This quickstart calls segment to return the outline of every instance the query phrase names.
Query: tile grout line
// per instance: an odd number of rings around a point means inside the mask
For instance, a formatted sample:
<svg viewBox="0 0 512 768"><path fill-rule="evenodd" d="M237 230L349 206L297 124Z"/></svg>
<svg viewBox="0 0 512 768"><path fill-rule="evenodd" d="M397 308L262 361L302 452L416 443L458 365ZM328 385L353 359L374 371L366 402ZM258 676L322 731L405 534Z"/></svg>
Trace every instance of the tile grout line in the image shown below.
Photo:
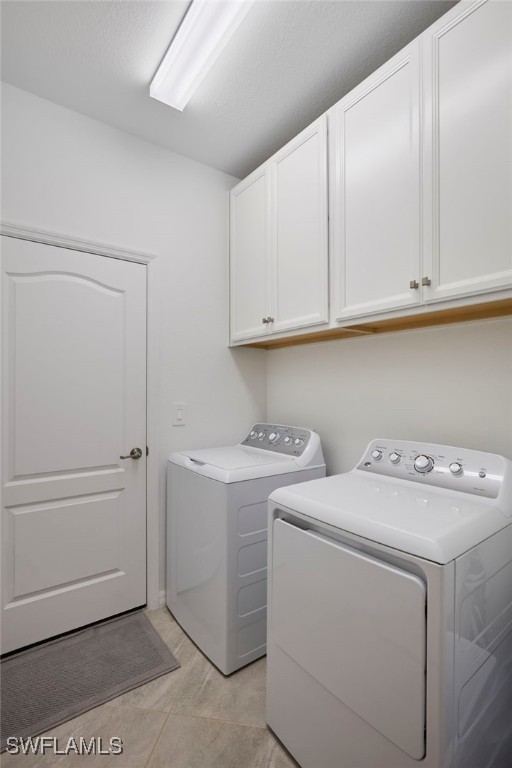
<svg viewBox="0 0 512 768"><path fill-rule="evenodd" d="M275 740L275 738L272 733L268 728L266 724L262 725L212 716L185 713L178 711L172 705L168 711L164 710L147 710L142 707L133 707L133 709L138 709L144 711L152 711L167 712L167 715L163 723L160 731L154 744L144 768L148 768L149 763L159 741L161 737L164 728L170 716L174 716L195 719L199 719L214 722L236 725L246 728L253 728L265 731L271 734ZM200 649L191 641L194 645L199 653L208 661L210 666L214 668L210 661ZM182 631L184 636L190 640L187 634ZM172 624L178 624L174 618Z"/></svg>
<svg viewBox="0 0 512 768"><path fill-rule="evenodd" d="M149 763L154 753L158 743L162 735L165 726L169 718L171 713L169 711L163 721L162 725L148 756L148 757L144 764L144 768L148 768Z"/></svg>
<svg viewBox="0 0 512 768"><path fill-rule="evenodd" d="M168 712L162 711L166 715L162 723L162 725L153 745L146 760L144 764L144 768L148 768L150 762L154 754L159 741L161 737L166 724L168 720L172 713L170 709ZM161 638L160 633L151 621L154 628L158 633ZM159 611L157 612L164 611L164 607L157 609ZM176 622L172 616L173 620L172 623L175 624ZM136 709L143 710L143 708L133 708ZM165 611L166 615L169 613ZM155 711L161 711L159 710L152 710ZM150 710L144 710L147 711L152 711Z"/></svg>
<svg viewBox="0 0 512 768"><path fill-rule="evenodd" d="M268 730L267 725L259 725L234 720L230 720L223 718L219 718L214 716L210 716L180 712L173 709L171 709L168 714L181 717L199 719L236 725L240 725L244 727L255 728L262 730Z"/></svg>
<svg viewBox="0 0 512 768"><path fill-rule="evenodd" d="M131 705L119 704L115 704L116 699L114 699L104 703L107 706L113 707L120 710L130 710L148 712L157 712L168 715L170 711L165 709L160 709L153 707L147 707ZM132 691L127 691L128 694Z"/></svg>

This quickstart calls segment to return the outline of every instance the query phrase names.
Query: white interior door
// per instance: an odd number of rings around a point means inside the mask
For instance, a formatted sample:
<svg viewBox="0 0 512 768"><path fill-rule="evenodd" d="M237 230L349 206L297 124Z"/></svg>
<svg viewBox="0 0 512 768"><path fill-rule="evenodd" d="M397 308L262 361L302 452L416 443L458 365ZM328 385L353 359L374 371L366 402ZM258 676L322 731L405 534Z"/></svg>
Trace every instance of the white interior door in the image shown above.
<svg viewBox="0 0 512 768"><path fill-rule="evenodd" d="M146 603L146 266L2 236L3 371L2 432L2 652L6 652ZM121 459L137 446L143 454L139 459Z"/></svg>

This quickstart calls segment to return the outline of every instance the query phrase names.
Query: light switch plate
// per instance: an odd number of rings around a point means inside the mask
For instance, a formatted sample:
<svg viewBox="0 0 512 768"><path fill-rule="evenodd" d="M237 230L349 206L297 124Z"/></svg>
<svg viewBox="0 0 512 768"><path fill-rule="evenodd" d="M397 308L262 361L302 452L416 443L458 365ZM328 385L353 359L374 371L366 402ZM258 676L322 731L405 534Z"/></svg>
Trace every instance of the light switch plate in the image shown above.
<svg viewBox="0 0 512 768"><path fill-rule="evenodd" d="M185 403L173 403L172 410L172 422L173 426L184 426L186 422L185 407Z"/></svg>

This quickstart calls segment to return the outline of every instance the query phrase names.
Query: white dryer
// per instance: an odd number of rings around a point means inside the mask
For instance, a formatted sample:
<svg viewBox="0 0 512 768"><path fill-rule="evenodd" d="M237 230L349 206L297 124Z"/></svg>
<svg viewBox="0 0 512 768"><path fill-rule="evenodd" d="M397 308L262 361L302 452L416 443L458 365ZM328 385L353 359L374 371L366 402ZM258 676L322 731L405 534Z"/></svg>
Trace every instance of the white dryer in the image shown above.
<svg viewBox="0 0 512 768"><path fill-rule="evenodd" d="M269 494L278 487L325 476L325 466L319 436L311 430L274 424L256 424L240 444L234 446L174 453L170 456L168 466L167 515L167 604L172 614L199 647L224 674L229 674L266 653L267 555L267 502Z"/></svg>
<svg viewBox="0 0 512 768"><path fill-rule="evenodd" d="M269 500L269 605L267 722L303 768L411 768L420 764L425 768L510 768L512 761L512 463L502 456L454 447L389 440L373 440L354 471L274 491Z"/></svg>

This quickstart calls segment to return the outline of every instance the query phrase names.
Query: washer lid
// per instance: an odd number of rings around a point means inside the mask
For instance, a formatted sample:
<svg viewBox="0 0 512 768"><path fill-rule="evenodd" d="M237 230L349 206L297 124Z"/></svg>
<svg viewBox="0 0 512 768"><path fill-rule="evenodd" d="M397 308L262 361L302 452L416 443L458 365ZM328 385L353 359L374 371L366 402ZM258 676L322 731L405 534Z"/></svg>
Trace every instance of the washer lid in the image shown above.
<svg viewBox="0 0 512 768"><path fill-rule="evenodd" d="M399 550L442 564L446 564L509 524L510 520L496 505L480 499L474 501L466 494L436 488L430 489L402 480L390 480L381 476L369 476L357 470L351 472L278 489L271 494L270 499L276 506L282 506L332 526Z"/></svg>
<svg viewBox="0 0 512 768"><path fill-rule="evenodd" d="M169 458L170 462L210 478L227 483L236 482L295 471L300 469L292 457L278 455L266 451L238 446L231 446L227 447L194 450L171 454Z"/></svg>

